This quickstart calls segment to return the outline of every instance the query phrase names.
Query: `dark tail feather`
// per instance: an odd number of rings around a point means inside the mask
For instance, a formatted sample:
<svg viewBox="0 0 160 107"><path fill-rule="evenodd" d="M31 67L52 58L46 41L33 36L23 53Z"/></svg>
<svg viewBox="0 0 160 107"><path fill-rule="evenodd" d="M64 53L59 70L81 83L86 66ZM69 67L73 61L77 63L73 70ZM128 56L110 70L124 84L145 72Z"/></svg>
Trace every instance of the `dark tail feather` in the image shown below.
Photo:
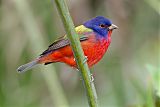
<svg viewBox="0 0 160 107"><path fill-rule="evenodd" d="M37 59L33 61L26 64L22 65L19 67L18 67L17 71L18 73L22 73L31 69L37 65L38 64L38 60Z"/></svg>

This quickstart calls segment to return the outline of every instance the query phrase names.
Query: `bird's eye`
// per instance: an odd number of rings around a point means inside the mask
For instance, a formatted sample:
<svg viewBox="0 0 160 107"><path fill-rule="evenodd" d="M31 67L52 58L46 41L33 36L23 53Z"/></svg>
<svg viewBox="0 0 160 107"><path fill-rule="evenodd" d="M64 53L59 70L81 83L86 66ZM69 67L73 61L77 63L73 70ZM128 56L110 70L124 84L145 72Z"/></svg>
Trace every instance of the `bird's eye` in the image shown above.
<svg viewBox="0 0 160 107"><path fill-rule="evenodd" d="M101 29L102 28L106 28L106 25L102 24L100 24Z"/></svg>

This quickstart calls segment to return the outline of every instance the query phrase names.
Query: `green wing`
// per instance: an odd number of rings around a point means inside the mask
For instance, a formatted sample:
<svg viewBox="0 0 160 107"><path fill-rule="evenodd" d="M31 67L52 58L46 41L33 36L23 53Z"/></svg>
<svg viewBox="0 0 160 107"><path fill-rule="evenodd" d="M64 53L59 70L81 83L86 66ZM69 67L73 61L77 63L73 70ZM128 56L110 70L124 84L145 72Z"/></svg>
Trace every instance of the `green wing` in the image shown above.
<svg viewBox="0 0 160 107"><path fill-rule="evenodd" d="M64 47L69 45L70 44L68 39L66 35L64 36L59 38L50 45L47 50L46 50L39 56L42 56L46 54L56 50ZM93 31L87 28L82 25L75 28L75 29L77 33L80 37L80 41L83 41L88 40L88 36L84 35L87 33L91 32Z"/></svg>

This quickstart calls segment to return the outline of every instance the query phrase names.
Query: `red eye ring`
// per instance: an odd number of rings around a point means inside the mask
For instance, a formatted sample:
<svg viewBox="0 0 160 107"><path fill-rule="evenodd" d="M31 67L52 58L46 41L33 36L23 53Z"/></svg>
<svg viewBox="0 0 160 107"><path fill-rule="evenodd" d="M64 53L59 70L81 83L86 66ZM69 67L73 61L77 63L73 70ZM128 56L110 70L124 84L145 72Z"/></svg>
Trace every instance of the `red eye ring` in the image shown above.
<svg viewBox="0 0 160 107"><path fill-rule="evenodd" d="M102 28L106 28L106 25L102 24L100 24L101 29Z"/></svg>

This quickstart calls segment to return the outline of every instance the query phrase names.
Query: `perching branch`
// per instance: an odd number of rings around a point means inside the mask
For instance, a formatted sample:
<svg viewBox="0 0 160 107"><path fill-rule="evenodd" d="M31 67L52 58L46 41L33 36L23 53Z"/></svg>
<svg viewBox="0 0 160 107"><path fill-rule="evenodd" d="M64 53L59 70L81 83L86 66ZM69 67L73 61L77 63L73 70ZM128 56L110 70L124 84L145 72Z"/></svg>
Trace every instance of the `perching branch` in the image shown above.
<svg viewBox="0 0 160 107"><path fill-rule="evenodd" d="M68 39L70 40L70 44L72 48L77 64L78 68L80 71L81 72L85 87L88 99L88 100L90 107L97 107L98 105L97 100L97 96L94 84L91 79L91 74L89 69L87 63L84 63L85 58L84 55L83 51L80 44L79 38L75 31L73 22L70 16L70 14L68 10L68 8L65 1L63 0L55 0L56 5L64 25L67 35Z"/></svg>

